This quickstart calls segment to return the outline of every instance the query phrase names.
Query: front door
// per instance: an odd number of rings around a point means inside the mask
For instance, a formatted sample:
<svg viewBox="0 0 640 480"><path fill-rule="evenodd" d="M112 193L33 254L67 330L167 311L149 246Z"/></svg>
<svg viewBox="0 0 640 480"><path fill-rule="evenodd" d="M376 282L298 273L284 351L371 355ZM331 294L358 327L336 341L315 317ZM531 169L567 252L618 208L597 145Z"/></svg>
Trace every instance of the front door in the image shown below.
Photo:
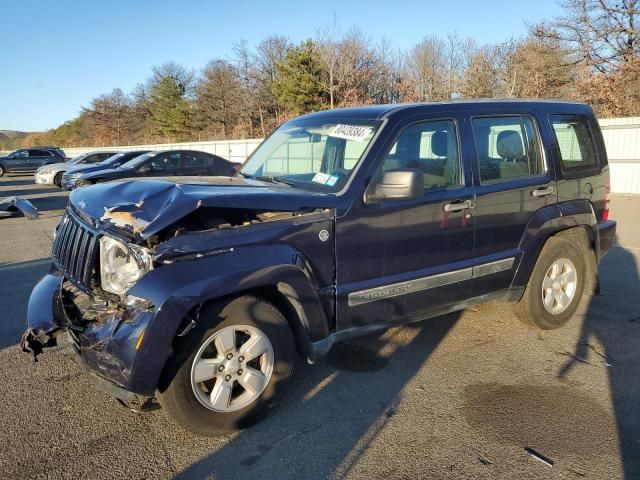
<svg viewBox="0 0 640 480"><path fill-rule="evenodd" d="M362 198L354 203L346 215L336 220L336 238L337 330L344 330L420 316L430 311L468 298L471 292L471 278L474 236L473 217L473 188L469 172L462 168L459 134L459 118L453 115L445 118L417 120L399 129L388 151L383 155L369 189L373 186L384 170L396 169L419 169L423 172L424 192L422 198L410 200L390 200L371 203Z"/></svg>
<svg viewBox="0 0 640 480"><path fill-rule="evenodd" d="M28 150L19 150L15 152L5 162L7 166L9 171L13 173L23 173L28 170L29 152Z"/></svg>

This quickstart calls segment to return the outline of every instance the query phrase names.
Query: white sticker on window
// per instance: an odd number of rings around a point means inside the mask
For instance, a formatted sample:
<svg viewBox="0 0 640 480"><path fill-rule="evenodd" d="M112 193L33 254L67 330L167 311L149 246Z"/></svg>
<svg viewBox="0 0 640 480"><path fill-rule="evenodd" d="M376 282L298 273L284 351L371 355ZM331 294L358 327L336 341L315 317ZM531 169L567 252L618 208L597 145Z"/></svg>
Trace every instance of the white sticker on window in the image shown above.
<svg viewBox="0 0 640 480"><path fill-rule="evenodd" d="M330 136L349 140L362 141L369 135L371 131L371 127L366 127L349 125L345 125L339 124L334 129Z"/></svg>
<svg viewBox="0 0 640 480"><path fill-rule="evenodd" d="M322 184L324 185L329 180L330 176L330 175L327 174L322 172L317 172L312 179L313 182Z"/></svg>
<svg viewBox="0 0 640 480"><path fill-rule="evenodd" d="M334 175L331 175L326 182L326 185L331 187L335 186L339 179L339 177Z"/></svg>

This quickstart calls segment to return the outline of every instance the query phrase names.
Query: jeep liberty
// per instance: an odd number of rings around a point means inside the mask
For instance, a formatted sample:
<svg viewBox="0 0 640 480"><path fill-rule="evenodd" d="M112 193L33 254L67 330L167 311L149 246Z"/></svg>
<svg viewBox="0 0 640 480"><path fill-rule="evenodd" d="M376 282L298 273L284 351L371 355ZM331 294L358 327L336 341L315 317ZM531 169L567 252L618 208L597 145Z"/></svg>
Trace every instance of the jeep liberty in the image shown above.
<svg viewBox="0 0 640 480"><path fill-rule="evenodd" d="M28 305L28 328L20 342L23 349L37 355L65 331L78 357L98 387L127 402L135 395L154 396L176 422L199 434L213 435L245 427L259 420L277 400L299 357L311 363L328 352L333 344L380 329L426 319L490 300L512 301L518 317L536 328L553 329L563 326L597 286L597 264L614 243L616 223L609 219L609 173L602 135L591 107L580 103L554 101L480 100L419 104L365 106L312 113L285 122L258 147L235 177L181 177L116 181L73 190L53 243L51 268L34 289Z"/></svg>

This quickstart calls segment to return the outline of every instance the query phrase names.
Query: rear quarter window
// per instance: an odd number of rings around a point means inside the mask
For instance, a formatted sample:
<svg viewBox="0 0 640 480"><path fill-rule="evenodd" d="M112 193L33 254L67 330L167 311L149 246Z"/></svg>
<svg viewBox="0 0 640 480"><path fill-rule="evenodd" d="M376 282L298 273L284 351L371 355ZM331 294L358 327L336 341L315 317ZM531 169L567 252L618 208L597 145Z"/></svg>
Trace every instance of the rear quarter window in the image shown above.
<svg viewBox="0 0 640 480"><path fill-rule="evenodd" d="M556 138L558 146L562 170L571 172L591 169L598 166L596 150L586 117L579 115L550 115L550 119Z"/></svg>

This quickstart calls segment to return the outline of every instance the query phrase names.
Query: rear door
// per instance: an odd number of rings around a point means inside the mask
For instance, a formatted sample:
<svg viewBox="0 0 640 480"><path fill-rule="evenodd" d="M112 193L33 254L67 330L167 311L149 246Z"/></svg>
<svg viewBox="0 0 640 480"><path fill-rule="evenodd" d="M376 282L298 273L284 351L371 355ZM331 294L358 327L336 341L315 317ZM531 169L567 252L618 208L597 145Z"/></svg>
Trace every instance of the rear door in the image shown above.
<svg viewBox="0 0 640 480"><path fill-rule="evenodd" d="M470 123L476 154L474 165L474 181L476 197L475 210L475 242L474 249L475 265L473 275L473 296L478 296L509 287L520 256L518 248L528 223L534 213L539 209L557 202L557 192L553 170L542 146L540 131L535 115L526 112L522 114L471 116Z"/></svg>
<svg viewBox="0 0 640 480"><path fill-rule="evenodd" d="M49 152L44 150L30 149L29 152L29 156L26 165L26 169L29 171L34 171L38 168L46 163L51 163L53 160L53 155Z"/></svg>

